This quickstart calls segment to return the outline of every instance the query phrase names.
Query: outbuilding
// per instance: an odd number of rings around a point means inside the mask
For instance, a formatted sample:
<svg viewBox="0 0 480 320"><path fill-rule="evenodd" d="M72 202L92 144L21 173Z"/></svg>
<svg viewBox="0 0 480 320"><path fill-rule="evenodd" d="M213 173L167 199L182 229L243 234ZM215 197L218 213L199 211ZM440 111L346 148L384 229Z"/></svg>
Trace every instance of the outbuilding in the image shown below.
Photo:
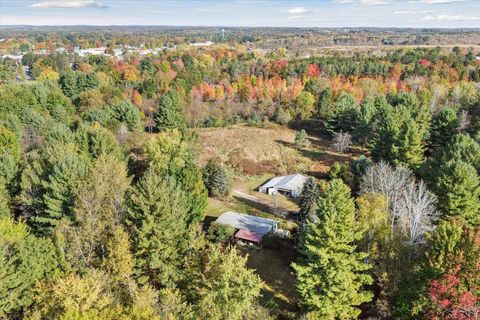
<svg viewBox="0 0 480 320"><path fill-rule="evenodd" d="M259 188L259 192L274 195L278 193L284 194L289 196L295 198L299 196L307 179L308 178L300 174L292 174L290 175L277 177L273 178Z"/></svg>
<svg viewBox="0 0 480 320"><path fill-rule="evenodd" d="M244 242L259 245L264 235L271 233L276 232L278 224L277 221L260 217L229 211L227 211L217 218L216 223L229 226L237 230L235 237L238 242Z"/></svg>

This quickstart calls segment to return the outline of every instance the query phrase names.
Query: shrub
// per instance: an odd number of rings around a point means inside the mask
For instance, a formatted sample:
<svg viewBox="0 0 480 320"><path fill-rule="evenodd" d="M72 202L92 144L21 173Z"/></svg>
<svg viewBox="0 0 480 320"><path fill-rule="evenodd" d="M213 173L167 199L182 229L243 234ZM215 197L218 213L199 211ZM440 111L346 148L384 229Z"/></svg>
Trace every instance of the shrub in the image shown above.
<svg viewBox="0 0 480 320"><path fill-rule="evenodd" d="M308 139L308 136L305 130L303 128L302 130L297 132L295 136L295 144L300 147L309 147L311 143Z"/></svg>

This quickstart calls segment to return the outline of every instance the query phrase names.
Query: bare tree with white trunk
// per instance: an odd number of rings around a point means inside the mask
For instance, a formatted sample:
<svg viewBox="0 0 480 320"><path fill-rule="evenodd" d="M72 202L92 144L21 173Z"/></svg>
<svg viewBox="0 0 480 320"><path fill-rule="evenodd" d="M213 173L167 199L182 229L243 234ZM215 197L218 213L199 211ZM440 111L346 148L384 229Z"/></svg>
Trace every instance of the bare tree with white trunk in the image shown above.
<svg viewBox="0 0 480 320"><path fill-rule="evenodd" d="M423 181L416 182L410 169L403 166L399 166L395 168L382 161L369 167L363 177L360 187L360 193L374 192L382 194L387 198L392 215L391 225L392 230L399 228L405 232L408 237L411 244L416 244L421 242L424 234L434 228L434 224L438 216L436 206L437 198L427 188Z"/></svg>
<svg viewBox="0 0 480 320"><path fill-rule="evenodd" d="M333 146L336 152L344 153L350 149L352 138L350 133L341 131L333 133Z"/></svg>
<svg viewBox="0 0 480 320"><path fill-rule="evenodd" d="M423 181L416 182L411 181L403 191L401 197L401 201L396 202L398 207L394 210L398 213L398 227L402 229L409 238L409 241L412 245L422 243L424 234L433 230L435 221L438 219L439 213L436 209L437 197L429 191Z"/></svg>
<svg viewBox="0 0 480 320"><path fill-rule="evenodd" d="M470 116L466 110L462 110L459 116L459 129L461 132L465 132L470 126L471 120Z"/></svg>

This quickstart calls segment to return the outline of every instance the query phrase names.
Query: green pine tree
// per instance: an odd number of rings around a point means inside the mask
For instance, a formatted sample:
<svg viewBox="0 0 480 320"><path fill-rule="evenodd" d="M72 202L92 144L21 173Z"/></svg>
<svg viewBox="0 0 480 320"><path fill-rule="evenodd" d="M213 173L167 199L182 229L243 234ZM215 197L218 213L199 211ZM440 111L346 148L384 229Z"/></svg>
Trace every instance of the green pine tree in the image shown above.
<svg viewBox="0 0 480 320"><path fill-rule="evenodd" d="M480 179L474 167L467 163L460 160L453 160L446 163L441 167L439 172L435 179L435 183L434 188L435 192L438 197L438 206L446 218L453 217L459 218L469 225L474 226L480 225Z"/></svg>
<svg viewBox="0 0 480 320"><path fill-rule="evenodd" d="M207 205L208 193L202 178L202 172L195 162L194 156L191 149L191 143L190 138L178 130L173 130L166 132L161 132L156 139L151 139L147 144L145 150L146 156L151 168L164 176L169 176L173 177L184 192L187 198L187 211L189 214L189 223L202 222Z"/></svg>
<svg viewBox="0 0 480 320"><path fill-rule="evenodd" d="M303 259L293 266L296 272L297 282L297 287L300 297L300 304L306 312L309 319L356 319L360 313L358 306L372 299L372 294L363 290L363 286L372 282L372 278L364 273L370 266L363 261L368 254L356 252L355 241L360 239L362 235L355 226L355 206L350 194L350 189L340 180L334 179L322 195L319 202L316 218L309 221L300 250Z"/></svg>
<svg viewBox="0 0 480 320"><path fill-rule="evenodd" d="M426 135L423 124L416 121L410 110L403 106L393 107L387 104L381 106L377 123L377 128L372 146L372 155L375 160L383 160L393 164L405 164L415 169L419 167L424 161L424 142Z"/></svg>
<svg viewBox="0 0 480 320"><path fill-rule="evenodd" d="M444 107L441 111L433 120L431 125L430 134L430 144L432 148L435 148L447 145L452 139L459 131L459 121L457 113L455 109L451 107Z"/></svg>
<svg viewBox="0 0 480 320"><path fill-rule="evenodd" d="M127 225L130 230L135 261L135 270L139 283L149 283L159 288L164 287L174 287L181 277L181 269L182 253L186 242L187 226L187 200L185 195L172 179L165 179L154 170L149 170L133 189L127 201L128 209Z"/></svg>
<svg viewBox="0 0 480 320"><path fill-rule="evenodd" d="M2 184L8 189L14 181L17 171L18 163L20 159L20 147L18 139L15 133L0 125L0 184Z"/></svg>
<svg viewBox="0 0 480 320"><path fill-rule="evenodd" d="M11 213L9 204L10 198L6 189L4 185L0 183L0 218L5 217L10 217Z"/></svg>
<svg viewBox="0 0 480 320"><path fill-rule="evenodd" d="M318 203L321 195L320 187L314 178L309 177L305 183L299 198L300 215L305 219L310 216L315 214L318 207Z"/></svg>
<svg viewBox="0 0 480 320"><path fill-rule="evenodd" d="M223 250L220 246L209 244L203 254L201 260L200 269L201 275L198 280L198 286L196 292L198 318L202 319L223 320L221 319L241 320L253 305L256 298L260 296L260 291L262 287L262 282L252 269L247 269L247 258L239 254L236 249L229 247Z"/></svg>
<svg viewBox="0 0 480 320"><path fill-rule="evenodd" d="M13 222L13 218L0 218L0 318L5 319L9 319L8 314L16 314L32 304L32 300L35 295L34 289L36 284L40 281L48 279L59 271L59 266L54 245L50 239L38 238L30 234L28 228L22 223Z"/></svg>
<svg viewBox="0 0 480 320"><path fill-rule="evenodd" d="M177 128L178 129L182 129L186 127L186 124L183 111L183 105L180 96L174 91L170 91L165 94L161 98L159 107L155 115L155 119L157 127L160 131Z"/></svg>
<svg viewBox="0 0 480 320"><path fill-rule="evenodd" d="M216 197L227 196L230 192L230 185L228 177L226 172L224 168L220 165L216 163L212 160L209 160L203 170L203 179L205 186L208 190L209 196Z"/></svg>
<svg viewBox="0 0 480 320"><path fill-rule="evenodd" d="M419 168L424 161L424 147L423 140L424 134L421 132L420 127L412 118L403 125L402 130L401 136L398 145L398 158L393 162L396 163L405 164L412 168L416 169Z"/></svg>
<svg viewBox="0 0 480 320"><path fill-rule="evenodd" d="M367 144L371 138L373 129L373 123L374 117L376 113L376 107L373 99L366 99L360 106L360 107L356 114L355 121L355 127L353 133L353 137L354 135L356 141L363 145Z"/></svg>
<svg viewBox="0 0 480 320"><path fill-rule="evenodd" d="M436 173L441 172L440 168L447 162L453 160L457 160L465 162L471 165L476 169L477 173L480 173L480 144L468 134L457 134L446 146L438 148L434 151L431 158L426 161L421 170L422 175L425 180L432 183Z"/></svg>
<svg viewBox="0 0 480 320"><path fill-rule="evenodd" d="M75 154L67 154L50 166L48 177L42 184L45 191L43 195L43 205L44 209L33 217L32 221L37 231L43 234L48 234L52 229L63 218L67 218L71 219L73 216L73 209L75 201L75 191L80 184L87 176L89 172L89 163L87 159L81 155Z"/></svg>

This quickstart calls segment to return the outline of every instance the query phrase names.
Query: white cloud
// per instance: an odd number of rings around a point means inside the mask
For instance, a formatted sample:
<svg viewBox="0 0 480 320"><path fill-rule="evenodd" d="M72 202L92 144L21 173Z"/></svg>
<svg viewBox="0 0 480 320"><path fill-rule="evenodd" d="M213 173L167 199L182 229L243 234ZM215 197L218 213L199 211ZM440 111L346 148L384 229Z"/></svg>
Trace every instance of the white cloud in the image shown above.
<svg viewBox="0 0 480 320"><path fill-rule="evenodd" d="M421 19L424 21L441 21L446 22L465 21L475 21L480 20L480 16L472 16L458 15L440 14L442 15L434 16L426 16Z"/></svg>
<svg viewBox="0 0 480 320"><path fill-rule="evenodd" d="M297 8L288 9L287 12L289 14L303 14L308 12L308 10L306 8L302 7L295 7Z"/></svg>
<svg viewBox="0 0 480 320"><path fill-rule="evenodd" d="M75 0L71 1L63 0L60 1L45 1L37 2L32 4L31 7L36 8L82 8L84 7L99 8L103 9L109 7L97 1L91 0Z"/></svg>
<svg viewBox="0 0 480 320"><path fill-rule="evenodd" d="M360 4L361 3L365 5L374 6L381 5L385 5L389 4L389 2L384 0L360 0Z"/></svg>
<svg viewBox="0 0 480 320"><path fill-rule="evenodd" d="M412 0L408 2L410 3L417 4L445 4L457 2L462 2L465 0Z"/></svg>
<svg viewBox="0 0 480 320"><path fill-rule="evenodd" d="M401 10L393 12L395 13L393 14L397 15L412 15L423 14L432 13L435 11L431 10L423 10L419 11L409 10Z"/></svg>
<svg viewBox="0 0 480 320"><path fill-rule="evenodd" d="M390 3L389 1L385 0L336 0L332 1L335 3L344 4L357 3L369 6L371 6L386 5Z"/></svg>
<svg viewBox="0 0 480 320"><path fill-rule="evenodd" d="M398 10L400 11L395 11L394 14L397 15L414 15L418 13L417 11L405 10Z"/></svg>

